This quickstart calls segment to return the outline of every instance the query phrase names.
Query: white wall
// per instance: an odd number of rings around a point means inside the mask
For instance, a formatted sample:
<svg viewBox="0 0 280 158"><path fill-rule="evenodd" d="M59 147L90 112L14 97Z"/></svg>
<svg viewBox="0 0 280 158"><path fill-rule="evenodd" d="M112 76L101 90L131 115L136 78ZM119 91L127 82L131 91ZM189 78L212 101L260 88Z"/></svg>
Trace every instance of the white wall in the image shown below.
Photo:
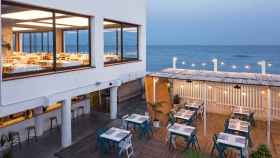
<svg viewBox="0 0 280 158"><path fill-rule="evenodd" d="M75 96L79 93L84 93L80 90L84 90L85 94L88 90L87 87L91 87L93 91L97 88L92 87L96 82L109 82L115 80L120 80L124 82L145 76L146 66L146 18L146 0L81 0L77 1L61 0L17 0L15 1L30 4L55 9L93 16L92 20L93 28L93 37L92 44L94 61L96 68L89 69L43 76L7 81L2 81L1 84L2 89L1 100L2 110L5 106L5 111L0 110L0 116L5 114L46 104L55 100L49 98L55 98L55 95ZM104 67L103 62L103 18L138 24L141 25L140 30L140 62L131 63ZM102 88L106 88L105 83ZM26 103L32 103L32 105L28 104Z"/></svg>

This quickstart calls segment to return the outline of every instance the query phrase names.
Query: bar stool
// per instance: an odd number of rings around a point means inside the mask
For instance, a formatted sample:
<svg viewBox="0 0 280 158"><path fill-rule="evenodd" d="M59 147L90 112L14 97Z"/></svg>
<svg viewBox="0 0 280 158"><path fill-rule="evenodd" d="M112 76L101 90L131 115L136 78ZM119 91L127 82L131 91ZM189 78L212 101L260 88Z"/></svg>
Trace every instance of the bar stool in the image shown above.
<svg viewBox="0 0 280 158"><path fill-rule="evenodd" d="M74 119L75 119L75 110L73 109L71 109L71 118Z"/></svg>
<svg viewBox="0 0 280 158"><path fill-rule="evenodd" d="M79 108L78 106L78 114L80 115L84 115L85 111L84 110L84 106L80 106Z"/></svg>
<svg viewBox="0 0 280 158"><path fill-rule="evenodd" d="M11 148L16 147L18 145L20 148L21 150L21 144L20 133L18 132L12 131L10 132L9 132L8 136L9 134L9 136Z"/></svg>
<svg viewBox="0 0 280 158"><path fill-rule="evenodd" d="M53 117L51 117L49 118L50 122L50 128L52 131L53 127L53 123L55 120L56 126L58 129L58 124L57 117L55 116Z"/></svg>
<svg viewBox="0 0 280 158"><path fill-rule="evenodd" d="M37 136L36 127L34 126L28 126L27 128L26 126L27 136L27 140L29 144L31 140L31 139L35 139L36 143L37 141ZM33 132L33 135L31 135L32 133L30 132Z"/></svg>

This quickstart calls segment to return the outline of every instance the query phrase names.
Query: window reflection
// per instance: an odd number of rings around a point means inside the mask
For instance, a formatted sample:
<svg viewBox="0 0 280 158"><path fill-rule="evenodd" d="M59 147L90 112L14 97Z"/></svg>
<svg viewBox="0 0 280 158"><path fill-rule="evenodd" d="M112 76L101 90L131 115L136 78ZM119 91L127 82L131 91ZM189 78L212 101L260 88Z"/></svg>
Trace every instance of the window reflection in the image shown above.
<svg viewBox="0 0 280 158"><path fill-rule="evenodd" d="M139 26L135 25L126 24L118 22L114 22L106 20L105 22L104 20L104 58L105 64L115 63L119 62L135 60L138 60L138 27Z"/></svg>
<svg viewBox="0 0 280 158"><path fill-rule="evenodd" d="M72 27L66 28L62 28L56 27L56 36L58 41L62 41L63 45L58 45L56 46L57 54L56 66L59 68L72 67L81 66L90 64L89 59L89 19L84 17L80 17L63 14L65 15L62 17L57 17L56 20L56 26L61 25L70 26Z"/></svg>

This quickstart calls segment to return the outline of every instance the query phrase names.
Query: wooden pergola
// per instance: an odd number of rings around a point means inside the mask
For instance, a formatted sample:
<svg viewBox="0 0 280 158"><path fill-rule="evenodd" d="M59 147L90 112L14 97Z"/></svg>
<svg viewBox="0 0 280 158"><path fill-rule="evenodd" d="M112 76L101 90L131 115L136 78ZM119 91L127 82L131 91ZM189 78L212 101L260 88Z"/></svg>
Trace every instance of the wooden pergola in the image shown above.
<svg viewBox="0 0 280 158"><path fill-rule="evenodd" d="M203 93L202 97L204 102L204 135L208 134L207 133L207 105L208 97L207 99L208 93L207 95L208 89L208 82L215 83L231 84L242 85L257 86L261 86L265 88L267 92L267 132L267 144L270 144L271 132L272 110L272 106L273 102L272 101L273 97L271 87L279 89L280 85L280 75L268 74L264 74L236 72L226 72L199 70L180 69L172 68L168 68L158 72L150 73L146 76L153 77L153 92L154 94L153 101L156 101L156 83L159 78L162 78L174 81L175 80L185 81L189 82L194 81L198 81L202 83L203 88Z"/></svg>

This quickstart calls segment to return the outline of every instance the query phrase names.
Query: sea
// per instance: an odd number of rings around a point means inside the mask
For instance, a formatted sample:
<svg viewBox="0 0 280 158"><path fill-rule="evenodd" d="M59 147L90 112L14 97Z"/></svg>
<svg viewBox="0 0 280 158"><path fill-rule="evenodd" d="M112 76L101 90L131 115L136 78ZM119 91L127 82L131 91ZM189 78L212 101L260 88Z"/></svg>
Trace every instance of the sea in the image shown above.
<svg viewBox="0 0 280 158"><path fill-rule="evenodd" d="M147 46L147 71L152 72L159 71L165 68L172 67L172 58L177 56L177 68L191 69L200 70L213 70L213 64L212 60L215 58L218 59L218 67L219 71L242 72L249 72L260 73L262 68L258 64L259 61L265 60L267 64L266 72L272 74L280 74L280 46L262 46L258 45L252 46L253 45L247 46L243 45L235 46L211 46L189 45L153 45L151 46Z"/></svg>

